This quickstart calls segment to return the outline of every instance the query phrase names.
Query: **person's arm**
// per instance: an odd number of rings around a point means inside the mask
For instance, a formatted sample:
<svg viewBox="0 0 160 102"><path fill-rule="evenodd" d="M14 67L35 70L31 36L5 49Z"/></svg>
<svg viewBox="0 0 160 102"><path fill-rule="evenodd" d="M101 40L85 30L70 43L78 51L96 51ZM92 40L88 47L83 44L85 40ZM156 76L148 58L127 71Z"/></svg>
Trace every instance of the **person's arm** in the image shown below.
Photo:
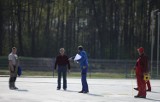
<svg viewBox="0 0 160 102"><path fill-rule="evenodd" d="M67 58L68 69L70 70L70 63L68 57Z"/></svg>
<svg viewBox="0 0 160 102"><path fill-rule="evenodd" d="M144 58L144 72L147 73L149 72L148 67L148 59L146 55Z"/></svg>
<svg viewBox="0 0 160 102"><path fill-rule="evenodd" d="M86 59L86 55L83 51L81 54L80 52L81 59L77 60L79 62L84 62Z"/></svg>
<svg viewBox="0 0 160 102"><path fill-rule="evenodd" d="M14 70L14 68L12 60L13 60L12 57L12 55L10 55L8 56L9 64L9 69L12 73Z"/></svg>
<svg viewBox="0 0 160 102"><path fill-rule="evenodd" d="M137 61L135 65L133 68L134 71L136 71L137 65Z"/></svg>
<svg viewBox="0 0 160 102"><path fill-rule="evenodd" d="M57 61L58 57L56 57L56 59L54 68L56 71L57 64L58 62Z"/></svg>
<svg viewBox="0 0 160 102"><path fill-rule="evenodd" d="M140 61L140 67L142 71L142 75L143 74L147 72L147 67L146 69L147 65L146 66L147 62L146 64L146 58L144 57L142 57Z"/></svg>
<svg viewBox="0 0 160 102"><path fill-rule="evenodd" d="M14 66L13 68L12 60L9 60L9 69L12 73L14 70Z"/></svg>
<svg viewBox="0 0 160 102"><path fill-rule="evenodd" d="M16 58L16 66L15 71L17 74L18 70L19 60L17 55L15 56Z"/></svg>
<svg viewBox="0 0 160 102"><path fill-rule="evenodd" d="M69 61L74 60L75 56L70 57L68 60L71 60Z"/></svg>

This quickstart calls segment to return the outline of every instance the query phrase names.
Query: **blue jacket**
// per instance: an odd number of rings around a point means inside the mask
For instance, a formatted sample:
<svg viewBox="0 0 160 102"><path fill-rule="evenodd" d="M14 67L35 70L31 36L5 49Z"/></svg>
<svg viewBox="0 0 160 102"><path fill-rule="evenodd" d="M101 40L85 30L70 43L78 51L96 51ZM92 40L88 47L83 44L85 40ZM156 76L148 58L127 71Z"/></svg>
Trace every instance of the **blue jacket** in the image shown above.
<svg viewBox="0 0 160 102"><path fill-rule="evenodd" d="M79 52L81 53L79 53L81 57L82 58L77 61L79 62L81 67L86 66L88 66L88 58L86 53L83 49L82 51Z"/></svg>

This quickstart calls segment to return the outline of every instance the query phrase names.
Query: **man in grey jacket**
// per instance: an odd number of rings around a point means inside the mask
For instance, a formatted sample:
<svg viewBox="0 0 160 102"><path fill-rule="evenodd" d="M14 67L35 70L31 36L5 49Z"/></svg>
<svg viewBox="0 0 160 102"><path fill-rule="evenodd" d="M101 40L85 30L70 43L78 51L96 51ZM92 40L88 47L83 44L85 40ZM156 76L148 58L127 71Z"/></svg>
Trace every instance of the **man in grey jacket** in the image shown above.
<svg viewBox="0 0 160 102"><path fill-rule="evenodd" d="M18 57L16 53L17 53L17 51L16 47L13 47L12 50L12 52L8 55L9 65L10 78L9 79L9 88L12 90L14 90L19 89L15 86L15 82L17 77L18 63Z"/></svg>

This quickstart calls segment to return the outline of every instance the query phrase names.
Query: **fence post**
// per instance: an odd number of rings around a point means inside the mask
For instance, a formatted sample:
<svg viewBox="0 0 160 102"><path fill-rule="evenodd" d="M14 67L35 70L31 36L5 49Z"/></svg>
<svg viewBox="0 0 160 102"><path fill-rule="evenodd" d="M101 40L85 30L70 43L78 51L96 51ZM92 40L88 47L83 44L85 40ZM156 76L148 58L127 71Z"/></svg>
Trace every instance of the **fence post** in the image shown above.
<svg viewBox="0 0 160 102"><path fill-rule="evenodd" d="M127 71L127 65L125 63L125 76L127 79L127 73L128 69Z"/></svg>

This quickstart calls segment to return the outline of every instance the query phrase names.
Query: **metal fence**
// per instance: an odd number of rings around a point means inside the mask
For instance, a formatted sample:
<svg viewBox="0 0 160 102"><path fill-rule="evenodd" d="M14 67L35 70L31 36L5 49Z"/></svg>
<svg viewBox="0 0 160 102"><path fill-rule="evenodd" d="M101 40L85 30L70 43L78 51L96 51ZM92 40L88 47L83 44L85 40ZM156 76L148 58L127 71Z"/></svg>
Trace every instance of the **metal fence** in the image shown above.
<svg viewBox="0 0 160 102"><path fill-rule="evenodd" d="M130 77L131 73L132 70L135 65L136 61L130 60L103 60L93 59L89 59L89 72L96 73L94 72L111 73L116 73L123 74L127 77L126 78ZM32 71L53 71L54 69L55 58L19 58L19 65L21 66L23 70ZM7 58L0 58L0 68L3 69L8 68L8 62ZM79 64L72 61L69 63L71 64L71 68L72 72L76 72L80 71ZM156 62L153 62L152 77L158 77L160 76L156 74L157 72L156 66Z"/></svg>

